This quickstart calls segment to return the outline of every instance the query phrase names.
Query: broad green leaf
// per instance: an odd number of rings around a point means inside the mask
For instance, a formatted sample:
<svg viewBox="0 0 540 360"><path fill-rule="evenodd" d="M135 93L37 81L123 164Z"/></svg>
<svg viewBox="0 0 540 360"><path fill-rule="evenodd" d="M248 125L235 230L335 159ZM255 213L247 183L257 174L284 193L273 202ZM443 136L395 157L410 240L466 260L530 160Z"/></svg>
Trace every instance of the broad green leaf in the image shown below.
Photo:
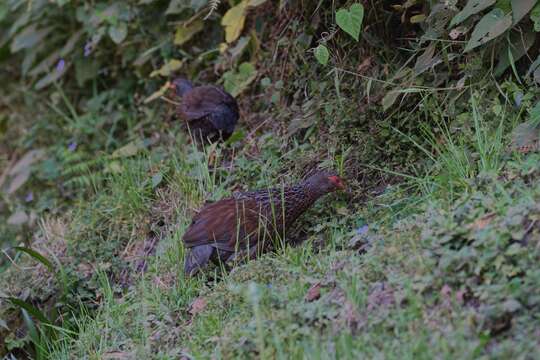
<svg viewBox="0 0 540 360"><path fill-rule="evenodd" d="M539 0L511 0L513 20L513 25L517 24L521 19L531 11L537 2Z"/></svg>
<svg viewBox="0 0 540 360"><path fill-rule="evenodd" d="M174 39L174 45L182 45L188 41L197 33L201 31L204 27L204 21L200 20L196 20L187 26L179 26L176 31Z"/></svg>
<svg viewBox="0 0 540 360"><path fill-rule="evenodd" d="M244 0L235 6L230 8L225 14L222 19L221 23L225 30L226 35L225 39L228 44L234 41L239 37L244 26L245 21L246 9L249 3L249 0Z"/></svg>
<svg viewBox="0 0 540 360"><path fill-rule="evenodd" d="M510 38L505 47L500 53L499 61L497 65L494 70L494 76L500 76L508 67L512 62L514 63L524 56L534 43L536 38L536 34L531 31L524 33L511 33Z"/></svg>
<svg viewBox="0 0 540 360"><path fill-rule="evenodd" d="M11 181L9 186L6 190L7 194L12 194L14 193L26 183L29 178L31 173L30 169L26 169L25 171L22 171L16 174Z"/></svg>
<svg viewBox="0 0 540 360"><path fill-rule="evenodd" d="M208 0L191 0L190 3L190 7L196 12L200 10L204 6L208 4Z"/></svg>
<svg viewBox="0 0 540 360"><path fill-rule="evenodd" d="M540 85L540 66L538 67L537 67L535 71L533 73L533 78L536 83Z"/></svg>
<svg viewBox="0 0 540 360"><path fill-rule="evenodd" d="M45 156L45 151L42 149L36 149L28 152L19 160L17 162L9 171L8 175L14 175L24 171L29 170L31 165L40 160Z"/></svg>
<svg viewBox="0 0 540 360"><path fill-rule="evenodd" d="M314 53L315 57L320 64L324 65L328 64L329 54L328 50L326 46L322 44L321 44L316 48Z"/></svg>
<svg viewBox="0 0 540 360"><path fill-rule="evenodd" d="M58 61L60 58L60 50L58 50L53 52L36 65L33 69L28 72L28 76L29 75L33 77L46 72L50 70Z"/></svg>
<svg viewBox="0 0 540 360"><path fill-rule="evenodd" d="M532 74L536 73L534 72L538 69L540 69L540 54L536 59L530 66L525 76L528 77ZM540 84L540 78L534 80L538 83ZM533 74L533 78L534 78L534 76Z"/></svg>
<svg viewBox="0 0 540 360"><path fill-rule="evenodd" d="M13 54L18 51L36 46L39 43L51 32L52 28L50 27L42 28L38 30L34 24L25 29L15 36L11 44L10 49Z"/></svg>
<svg viewBox="0 0 540 360"><path fill-rule="evenodd" d="M229 48L227 44L223 44L228 47L224 51L228 50L228 51L231 56L231 60L233 61L239 58L247 48L247 47L250 42L250 37L246 36L239 38L236 44L237 45L235 45Z"/></svg>
<svg viewBox="0 0 540 360"><path fill-rule="evenodd" d="M397 99L400 93L399 91L392 90L387 93L382 100L382 104L383 108L384 111L388 110L395 102Z"/></svg>
<svg viewBox="0 0 540 360"><path fill-rule="evenodd" d="M135 140L114 151L111 156L112 158L116 158L129 157L136 155L139 151L145 148L145 146L144 141L140 140Z"/></svg>
<svg viewBox="0 0 540 360"><path fill-rule="evenodd" d="M9 7L7 3L3 2L1 3L0 4L0 22L7 16L9 9Z"/></svg>
<svg viewBox="0 0 540 360"><path fill-rule="evenodd" d="M436 47L434 42L417 58L414 68L415 74L417 76L430 69L442 62L441 58L435 55L435 49Z"/></svg>
<svg viewBox="0 0 540 360"><path fill-rule="evenodd" d="M22 74L26 76L31 67L34 63L36 59L38 54L41 50L43 47L39 45L38 45L28 49L24 52L24 57L23 61L21 65L21 70Z"/></svg>
<svg viewBox="0 0 540 360"><path fill-rule="evenodd" d="M59 54L63 57L67 55L72 52L75 47L75 45L77 45L79 40L84 33L84 31L83 30L79 30L71 35L70 37L62 48Z"/></svg>
<svg viewBox="0 0 540 360"><path fill-rule="evenodd" d="M224 88L235 97L247 88L252 81L256 78L257 72L254 65L250 63L245 62L238 67L238 71L231 70L223 74Z"/></svg>
<svg viewBox="0 0 540 360"><path fill-rule="evenodd" d="M83 34L83 30L79 30L71 35L63 47L53 52L32 69L28 74L32 76L36 76L49 70L60 58L60 57L64 57L73 51L74 48Z"/></svg>
<svg viewBox="0 0 540 360"><path fill-rule="evenodd" d="M29 218L25 211L21 210L14 212L7 220L7 225L19 226L24 224L28 222Z"/></svg>
<svg viewBox="0 0 540 360"><path fill-rule="evenodd" d="M31 167L34 163L43 158L45 154L43 150L38 149L36 150L32 150L25 154L7 173L11 179L9 185L6 190L6 193L9 194L15 193L18 189L24 185L29 178L31 173Z"/></svg>
<svg viewBox="0 0 540 360"><path fill-rule="evenodd" d="M337 11L336 16L336 22L339 27L353 37L357 41L358 41L362 23L364 14L364 8L360 3L356 3L351 5L349 9L341 9Z"/></svg>
<svg viewBox="0 0 540 360"><path fill-rule="evenodd" d="M469 0L463 10L456 14L450 23L450 28L464 21L471 16L492 6L497 0Z"/></svg>
<svg viewBox="0 0 540 360"><path fill-rule="evenodd" d="M108 33L113 42L117 44L121 44L125 39L127 36L127 24L123 22L119 22L116 26L110 26L108 30Z"/></svg>
<svg viewBox="0 0 540 360"><path fill-rule="evenodd" d="M174 72L178 70L182 67L183 63L183 61L174 59L171 59L171 60L164 64L160 69L153 71L150 75L150 77L154 77L159 75L164 77L168 77Z"/></svg>
<svg viewBox="0 0 540 360"><path fill-rule="evenodd" d="M157 187L162 181L163 179L163 175L160 173L156 173L158 174L153 175L151 181L152 179L152 187L153 189Z"/></svg>
<svg viewBox="0 0 540 360"><path fill-rule="evenodd" d="M530 18L532 22L533 20L534 26L534 31L539 32L540 32L540 3L538 3L532 10L530 14Z"/></svg>
<svg viewBox="0 0 540 360"><path fill-rule="evenodd" d="M540 124L540 101L538 101L535 106L531 109L529 111L529 121L533 126L538 127Z"/></svg>
<svg viewBox="0 0 540 360"><path fill-rule="evenodd" d="M511 14L505 15L501 9L495 8L481 19L476 26L469 41L465 47L464 52L467 52L477 47L486 43L502 34L512 26L512 18Z"/></svg>
<svg viewBox="0 0 540 360"><path fill-rule="evenodd" d="M8 32L8 37L10 38L16 34L20 29L27 25L30 20L32 13L33 12L27 11L22 14L13 24L10 28Z"/></svg>
<svg viewBox="0 0 540 360"><path fill-rule="evenodd" d="M50 71L47 75L42 78L36 83L35 88L37 90L44 88L49 85L61 78L66 72L69 66L67 63L63 68L63 69L59 71L55 70Z"/></svg>
<svg viewBox="0 0 540 360"><path fill-rule="evenodd" d="M265 3L268 0L250 0L248 6L251 7L256 7L261 5Z"/></svg>
<svg viewBox="0 0 540 360"><path fill-rule="evenodd" d="M185 10L189 8L189 6L187 5L185 0L171 0L165 13L167 15L179 14Z"/></svg>

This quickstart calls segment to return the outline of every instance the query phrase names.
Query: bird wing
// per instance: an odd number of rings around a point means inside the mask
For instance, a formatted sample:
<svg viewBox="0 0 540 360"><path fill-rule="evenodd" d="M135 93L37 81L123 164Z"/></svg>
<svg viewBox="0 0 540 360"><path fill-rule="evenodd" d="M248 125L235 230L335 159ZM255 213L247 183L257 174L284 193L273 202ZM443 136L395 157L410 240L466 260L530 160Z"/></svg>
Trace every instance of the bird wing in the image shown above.
<svg viewBox="0 0 540 360"><path fill-rule="evenodd" d="M182 98L182 102L179 108L181 115L188 121L198 119L207 116L217 110L218 107L223 105L231 107L233 111L238 108L235 99L230 95L218 87L210 85L194 87L190 92L186 93Z"/></svg>
<svg viewBox="0 0 540 360"><path fill-rule="evenodd" d="M204 206L202 210L194 217L192 223L184 235L183 240L187 248L203 245L211 245L219 249L230 251L234 251L239 247L243 247L248 239L254 232L259 224L257 212L253 210L252 204L247 201L237 201L234 199L224 199L217 202Z"/></svg>
<svg viewBox="0 0 540 360"><path fill-rule="evenodd" d="M214 111L208 115L208 119L216 129L219 129L225 132L225 133L232 134L234 131L235 126L239 117L238 112L236 112L228 106L223 104L219 104L221 105L216 106Z"/></svg>

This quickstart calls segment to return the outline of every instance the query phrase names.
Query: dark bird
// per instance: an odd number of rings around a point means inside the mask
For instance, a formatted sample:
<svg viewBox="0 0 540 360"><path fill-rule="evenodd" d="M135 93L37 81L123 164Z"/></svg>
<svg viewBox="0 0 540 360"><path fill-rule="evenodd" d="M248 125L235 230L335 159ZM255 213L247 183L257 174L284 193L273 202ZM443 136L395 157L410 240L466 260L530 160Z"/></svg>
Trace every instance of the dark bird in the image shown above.
<svg viewBox="0 0 540 360"><path fill-rule="evenodd" d="M235 98L221 88L213 85L194 86L190 81L183 78L176 78L171 85L180 99L180 103L177 107L177 113L178 117L185 121L193 137L198 140L214 142L228 139L232 134L239 117L239 109Z"/></svg>
<svg viewBox="0 0 540 360"><path fill-rule="evenodd" d="M323 170L317 172L298 184L287 187L235 193L232 197L223 199L216 202L205 205L193 219L183 238L185 246L189 251L186 257L184 270L187 275L193 275L208 264L209 260L227 262L246 255L253 257L258 251L262 251L276 239L282 238L284 231L304 212L315 203L317 199L326 194L344 188L343 182L335 173Z"/></svg>

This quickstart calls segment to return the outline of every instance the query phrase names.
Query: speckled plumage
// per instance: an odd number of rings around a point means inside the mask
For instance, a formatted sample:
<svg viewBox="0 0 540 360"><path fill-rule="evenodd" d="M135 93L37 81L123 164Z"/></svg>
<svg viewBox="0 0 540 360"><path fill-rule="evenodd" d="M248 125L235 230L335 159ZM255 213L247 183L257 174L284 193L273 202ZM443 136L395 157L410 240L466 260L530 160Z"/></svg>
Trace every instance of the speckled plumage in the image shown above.
<svg viewBox="0 0 540 360"><path fill-rule="evenodd" d="M231 136L234 130L239 117L239 109L236 100L228 93L219 87L213 85L195 86L186 79L179 78L172 81L177 95L180 99L180 104L177 108L177 115L185 121L194 138L198 140L207 140L214 142L221 139L225 140Z"/></svg>
<svg viewBox="0 0 540 360"><path fill-rule="evenodd" d="M270 243L270 239L283 236L285 230L320 197L343 186L341 180L331 172L321 171L296 185L287 187L235 193L233 196L204 206L194 218L183 238L185 246L191 250L186 259L185 268L186 274L192 274L206 265L211 258L226 261L233 259L240 253L249 251L251 257L258 250L262 250Z"/></svg>

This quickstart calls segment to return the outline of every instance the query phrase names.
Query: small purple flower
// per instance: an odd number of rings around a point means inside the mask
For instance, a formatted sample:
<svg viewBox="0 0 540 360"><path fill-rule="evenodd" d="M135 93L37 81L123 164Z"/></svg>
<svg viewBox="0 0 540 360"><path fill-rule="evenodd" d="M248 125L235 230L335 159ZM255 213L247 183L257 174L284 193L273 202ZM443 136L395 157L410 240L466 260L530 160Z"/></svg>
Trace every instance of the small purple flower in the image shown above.
<svg viewBox="0 0 540 360"><path fill-rule="evenodd" d="M25 202L29 202L33 201L34 197L33 196L33 192L29 192L25 197Z"/></svg>
<svg viewBox="0 0 540 360"><path fill-rule="evenodd" d="M357 230L356 228L356 234L359 235L363 235L367 233L369 229L368 225L363 225L363 226L358 228Z"/></svg>
<svg viewBox="0 0 540 360"><path fill-rule="evenodd" d="M71 141L73 142L70 142L68 146L68 150L71 152L75 151L77 147L77 143L75 141Z"/></svg>
<svg viewBox="0 0 540 360"><path fill-rule="evenodd" d="M90 41L86 43L84 47L84 56L87 57L90 55L93 49L93 45Z"/></svg>
<svg viewBox="0 0 540 360"><path fill-rule="evenodd" d="M65 67L65 61L64 59L60 59L57 64L56 67L56 71L59 72L63 72L63 71Z"/></svg>

